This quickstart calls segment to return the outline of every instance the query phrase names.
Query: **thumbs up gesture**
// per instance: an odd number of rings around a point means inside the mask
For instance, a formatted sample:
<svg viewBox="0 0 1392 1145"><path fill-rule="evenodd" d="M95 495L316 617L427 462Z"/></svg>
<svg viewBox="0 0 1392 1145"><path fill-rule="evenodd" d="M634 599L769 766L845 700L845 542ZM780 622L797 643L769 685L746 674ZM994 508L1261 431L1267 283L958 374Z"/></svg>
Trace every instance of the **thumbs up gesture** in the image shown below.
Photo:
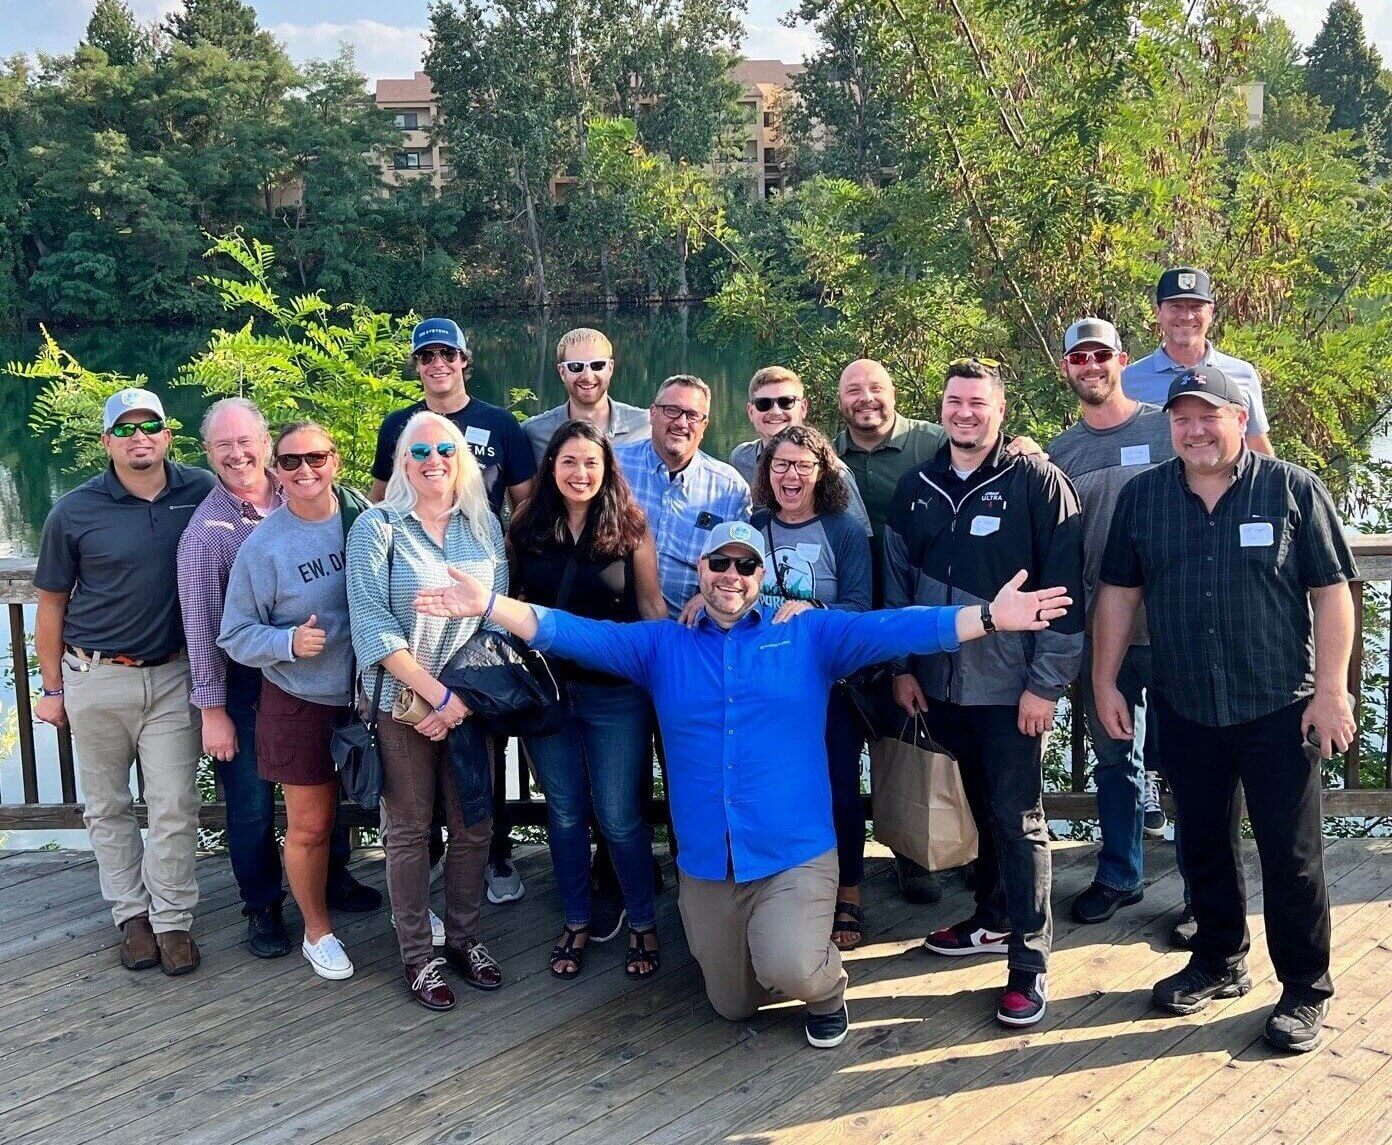
<svg viewBox="0 0 1392 1145"><path fill-rule="evenodd" d="M305 623L295 628L292 640L292 651L297 659L311 658L321 653L326 645L326 632L317 626L317 614L312 614Z"/></svg>

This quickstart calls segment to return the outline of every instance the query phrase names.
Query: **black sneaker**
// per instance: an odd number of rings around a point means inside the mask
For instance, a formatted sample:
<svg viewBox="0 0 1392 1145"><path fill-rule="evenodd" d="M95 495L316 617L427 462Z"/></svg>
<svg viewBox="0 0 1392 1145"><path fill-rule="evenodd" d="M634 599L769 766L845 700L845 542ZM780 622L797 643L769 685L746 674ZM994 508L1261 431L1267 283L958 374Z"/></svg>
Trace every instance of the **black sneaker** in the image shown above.
<svg viewBox="0 0 1392 1145"><path fill-rule="evenodd" d="M286 956L291 952L291 941L282 918L282 908L280 904L268 907L244 910L247 920L247 941L250 951L258 958L268 959Z"/></svg>
<svg viewBox="0 0 1392 1145"><path fill-rule="evenodd" d="M1197 923L1192 909L1186 905L1171 931L1169 937L1172 946L1179 949L1190 949L1194 938L1197 932Z"/></svg>
<svg viewBox="0 0 1392 1145"><path fill-rule="evenodd" d="M1197 964L1192 960L1185 969L1156 983L1151 993L1154 1007L1174 1014L1187 1015L1199 1012L1213 999L1239 997L1249 992L1254 985L1243 963L1234 968L1214 971Z"/></svg>
<svg viewBox="0 0 1392 1145"><path fill-rule="evenodd" d="M1146 835L1155 838L1163 837L1167 824L1167 817L1161 802L1159 778L1157 772L1147 771L1144 773L1143 794L1143 830Z"/></svg>
<svg viewBox="0 0 1392 1145"><path fill-rule="evenodd" d="M589 942L604 943L614 938L623 927L626 920L626 909L618 896L604 893L592 894L589 930Z"/></svg>
<svg viewBox="0 0 1392 1145"><path fill-rule="evenodd" d="M996 1016L998 1021L1004 1025L1015 1027L1032 1026L1041 1020L1046 1010L1046 982L1044 973L1011 970Z"/></svg>
<svg viewBox="0 0 1392 1145"><path fill-rule="evenodd" d="M810 1045L816 1048L833 1048L840 1045L846 1038L849 1027L848 1010L844 1003L838 1011L824 1015L807 1014L805 1020L805 1034Z"/></svg>
<svg viewBox="0 0 1392 1145"><path fill-rule="evenodd" d="M1313 1001L1303 1001L1287 987L1266 1021L1264 1039L1275 1047L1289 1052L1304 1053L1316 1050L1322 1042L1322 1024L1328 1013L1330 1001L1327 997Z"/></svg>
<svg viewBox="0 0 1392 1145"><path fill-rule="evenodd" d="M1119 908L1141 902L1143 898L1143 892L1140 888L1130 891L1119 891L1094 881L1089 887L1075 898L1071 913L1075 921L1086 924L1100 923L1111 919Z"/></svg>
<svg viewBox="0 0 1392 1145"><path fill-rule="evenodd" d="M369 913L380 909L383 900L381 892L360 882L350 872L344 871L329 882L326 888L326 904L330 910L354 913Z"/></svg>
<svg viewBox="0 0 1392 1145"><path fill-rule="evenodd" d="M895 869L901 896L908 902L924 905L936 903L942 898L942 892L935 875L906 857L895 855Z"/></svg>

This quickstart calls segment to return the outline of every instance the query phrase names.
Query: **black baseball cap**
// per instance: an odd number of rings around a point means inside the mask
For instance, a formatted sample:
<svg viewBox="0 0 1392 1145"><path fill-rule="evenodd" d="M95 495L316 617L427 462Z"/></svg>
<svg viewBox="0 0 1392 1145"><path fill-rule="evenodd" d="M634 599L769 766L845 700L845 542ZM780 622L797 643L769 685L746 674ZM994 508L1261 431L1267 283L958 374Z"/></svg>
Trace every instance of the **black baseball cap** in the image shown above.
<svg viewBox="0 0 1392 1145"><path fill-rule="evenodd" d="M1246 409L1248 405L1246 394L1237 383L1216 367L1201 365L1181 373L1170 386L1164 406L1166 410L1181 397L1193 395L1216 407L1234 404Z"/></svg>
<svg viewBox="0 0 1392 1145"><path fill-rule="evenodd" d="M1182 266L1168 269L1163 272L1156 286L1156 304L1175 299L1193 299L1213 303L1214 299L1212 294L1210 277L1206 271L1194 267Z"/></svg>

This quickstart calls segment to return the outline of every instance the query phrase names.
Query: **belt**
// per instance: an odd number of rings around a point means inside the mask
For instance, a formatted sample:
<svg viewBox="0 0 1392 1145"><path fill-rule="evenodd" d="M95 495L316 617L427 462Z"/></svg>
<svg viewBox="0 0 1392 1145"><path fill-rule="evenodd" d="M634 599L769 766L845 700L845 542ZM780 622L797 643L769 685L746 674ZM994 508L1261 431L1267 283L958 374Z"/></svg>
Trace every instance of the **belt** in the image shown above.
<svg viewBox="0 0 1392 1145"><path fill-rule="evenodd" d="M66 650L75 656L78 660L87 665L94 665L105 663L121 666L142 667L153 667L173 662L186 656L183 647L161 657L140 658L121 653L89 652L72 645L65 645Z"/></svg>

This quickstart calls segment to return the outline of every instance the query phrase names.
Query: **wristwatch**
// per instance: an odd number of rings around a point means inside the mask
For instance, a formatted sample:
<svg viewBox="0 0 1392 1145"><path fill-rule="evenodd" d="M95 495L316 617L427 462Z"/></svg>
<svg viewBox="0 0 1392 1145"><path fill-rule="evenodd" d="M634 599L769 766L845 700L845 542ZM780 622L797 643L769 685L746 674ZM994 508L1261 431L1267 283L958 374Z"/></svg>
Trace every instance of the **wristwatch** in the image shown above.
<svg viewBox="0 0 1392 1145"><path fill-rule="evenodd" d="M990 603L980 605L980 617L985 634L995 634L998 630L992 618L990 611Z"/></svg>

